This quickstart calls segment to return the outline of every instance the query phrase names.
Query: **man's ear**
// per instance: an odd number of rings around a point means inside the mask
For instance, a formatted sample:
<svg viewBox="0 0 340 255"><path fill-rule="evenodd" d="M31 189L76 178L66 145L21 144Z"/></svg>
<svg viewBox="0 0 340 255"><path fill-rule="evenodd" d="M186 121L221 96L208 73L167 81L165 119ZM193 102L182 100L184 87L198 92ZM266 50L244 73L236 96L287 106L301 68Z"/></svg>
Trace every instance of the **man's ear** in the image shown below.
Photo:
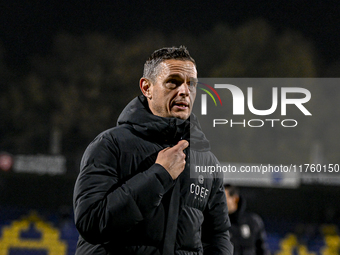
<svg viewBox="0 0 340 255"><path fill-rule="evenodd" d="M146 78L142 77L140 80L140 88L144 96L148 98L149 99L153 98L152 97L152 89L151 82Z"/></svg>

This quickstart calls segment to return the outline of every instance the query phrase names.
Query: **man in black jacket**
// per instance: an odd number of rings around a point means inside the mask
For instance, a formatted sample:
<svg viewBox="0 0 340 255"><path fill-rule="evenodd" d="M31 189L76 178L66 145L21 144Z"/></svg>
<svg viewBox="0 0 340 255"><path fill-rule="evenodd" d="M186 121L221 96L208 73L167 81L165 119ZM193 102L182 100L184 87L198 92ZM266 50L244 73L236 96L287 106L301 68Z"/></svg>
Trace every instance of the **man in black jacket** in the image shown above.
<svg viewBox="0 0 340 255"><path fill-rule="evenodd" d="M197 179L190 175L190 167L197 165L215 165L219 162L210 151L209 143L205 137L195 116L191 113L196 94L197 73L195 61L191 57L185 47L165 48L155 51L145 63L143 77L140 81L140 88L143 94L130 102L122 112L118 119L117 126L105 131L96 137L86 150L81 161L81 169L75 185L74 194L74 202L75 224L80 234L76 255L99 254L162 254L166 255L177 254L232 254L232 246L229 240L228 228L230 227L224 190L221 176L203 173Z"/></svg>
<svg viewBox="0 0 340 255"><path fill-rule="evenodd" d="M229 213L231 224L230 233L231 237L231 241L234 246L234 255L269 255L270 253L266 241L266 234L263 222L259 215L245 211L246 207L246 202L244 198L240 196L238 188L229 184L225 184L225 190L226 194Z"/></svg>

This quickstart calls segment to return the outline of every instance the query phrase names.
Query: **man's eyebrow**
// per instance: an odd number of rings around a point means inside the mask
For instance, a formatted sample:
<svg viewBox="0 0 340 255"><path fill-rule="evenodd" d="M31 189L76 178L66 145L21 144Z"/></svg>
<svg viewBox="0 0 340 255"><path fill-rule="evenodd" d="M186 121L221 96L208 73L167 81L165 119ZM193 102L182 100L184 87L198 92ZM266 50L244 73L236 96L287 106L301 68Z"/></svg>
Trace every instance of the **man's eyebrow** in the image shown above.
<svg viewBox="0 0 340 255"><path fill-rule="evenodd" d="M183 75L179 74L171 74L167 77L168 79L175 78L183 78Z"/></svg>
<svg viewBox="0 0 340 255"><path fill-rule="evenodd" d="M167 80L172 79L183 79L184 77L183 75L179 74L170 74L167 78ZM192 82L198 82L198 79L194 77L189 77L189 81Z"/></svg>

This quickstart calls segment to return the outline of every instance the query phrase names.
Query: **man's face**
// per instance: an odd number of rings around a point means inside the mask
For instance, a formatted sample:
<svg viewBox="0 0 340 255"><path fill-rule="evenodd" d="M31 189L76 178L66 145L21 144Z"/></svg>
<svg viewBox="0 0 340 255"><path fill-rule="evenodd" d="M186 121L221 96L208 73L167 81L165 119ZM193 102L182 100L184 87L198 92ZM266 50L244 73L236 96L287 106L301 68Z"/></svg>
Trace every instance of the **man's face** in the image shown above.
<svg viewBox="0 0 340 255"><path fill-rule="evenodd" d="M154 115L165 117L173 117L182 119L186 119L190 116L195 98L196 94L197 74L195 65L190 61L185 61L172 59L164 61L159 64L156 78L154 83L148 88L147 96L150 109Z"/></svg>
<svg viewBox="0 0 340 255"><path fill-rule="evenodd" d="M225 189L225 192L227 201L228 213L231 214L235 212L237 210L238 206L239 196L237 195L230 196L228 189Z"/></svg>

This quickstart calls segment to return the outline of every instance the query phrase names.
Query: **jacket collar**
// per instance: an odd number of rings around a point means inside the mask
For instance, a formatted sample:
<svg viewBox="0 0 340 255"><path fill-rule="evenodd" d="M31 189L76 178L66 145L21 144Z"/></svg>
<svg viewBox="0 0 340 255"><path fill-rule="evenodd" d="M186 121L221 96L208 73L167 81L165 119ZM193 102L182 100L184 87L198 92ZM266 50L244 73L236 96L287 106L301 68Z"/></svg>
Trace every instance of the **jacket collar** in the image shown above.
<svg viewBox="0 0 340 255"><path fill-rule="evenodd" d="M177 143L180 139L185 139L189 141L190 147L194 147L198 150L210 150L209 142L206 138L195 115L192 113L189 119L185 120L174 118L166 118L158 116L152 114L148 106L147 100L142 94L132 100L124 109L118 118L117 125L129 124L137 133L149 140L154 140L160 143L168 144L172 145Z"/></svg>

